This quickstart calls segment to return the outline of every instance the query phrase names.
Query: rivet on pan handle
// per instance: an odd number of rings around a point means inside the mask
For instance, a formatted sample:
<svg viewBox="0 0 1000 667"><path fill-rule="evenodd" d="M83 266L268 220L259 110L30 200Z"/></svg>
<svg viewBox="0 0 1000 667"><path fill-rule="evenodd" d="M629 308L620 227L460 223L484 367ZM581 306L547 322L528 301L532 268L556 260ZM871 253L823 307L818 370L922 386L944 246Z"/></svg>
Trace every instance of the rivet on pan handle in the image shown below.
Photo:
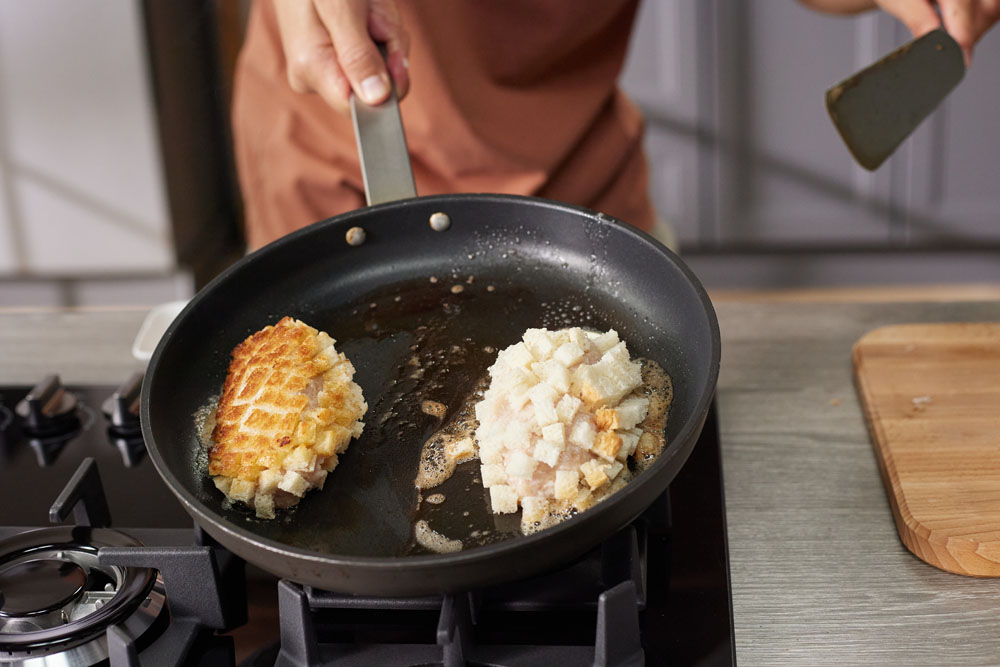
<svg viewBox="0 0 1000 667"><path fill-rule="evenodd" d="M365 104L352 94L350 98L350 107L360 159L367 203L372 205L414 197L416 193L405 136L399 111L397 92L390 76L390 94L388 99L380 105L372 106ZM385 59L386 54L384 46L380 45L380 51Z"/></svg>

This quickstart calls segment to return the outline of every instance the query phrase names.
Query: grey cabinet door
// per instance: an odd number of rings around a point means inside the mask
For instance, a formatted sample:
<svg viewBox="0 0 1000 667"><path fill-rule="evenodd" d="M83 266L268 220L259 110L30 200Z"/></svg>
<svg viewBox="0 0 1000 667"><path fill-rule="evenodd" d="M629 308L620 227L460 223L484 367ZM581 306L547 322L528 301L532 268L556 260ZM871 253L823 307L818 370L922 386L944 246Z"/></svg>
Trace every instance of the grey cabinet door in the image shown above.
<svg viewBox="0 0 1000 667"><path fill-rule="evenodd" d="M901 203L902 227L899 242L914 247L937 247L1000 244L1000 30L995 29L984 38L976 48L972 64L963 80L942 105L914 134L900 152L902 161L898 197Z"/></svg>
<svg viewBox="0 0 1000 667"><path fill-rule="evenodd" d="M825 90L890 49L893 20L878 13L849 18L823 16L794 2L768 0L755 2L718 2L719 48L717 121L718 125L718 242L727 246L822 246L826 247L885 246L890 240L892 161L876 173L870 173L854 163L831 123L824 105Z"/></svg>

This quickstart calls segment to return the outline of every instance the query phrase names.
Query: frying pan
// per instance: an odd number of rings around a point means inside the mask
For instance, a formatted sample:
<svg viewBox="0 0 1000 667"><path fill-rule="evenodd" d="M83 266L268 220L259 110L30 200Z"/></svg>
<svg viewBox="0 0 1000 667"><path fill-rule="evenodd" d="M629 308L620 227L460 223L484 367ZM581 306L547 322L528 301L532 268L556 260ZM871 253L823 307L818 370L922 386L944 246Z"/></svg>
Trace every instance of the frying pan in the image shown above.
<svg viewBox="0 0 1000 667"><path fill-rule="evenodd" d="M620 221L583 208L536 198L487 193L408 198L375 205L313 224L244 257L201 290L167 329L150 361L142 388L141 419L146 445L156 469L197 523L229 550L272 574L328 590L356 594L407 596L468 590L530 576L577 558L633 520L663 492L684 463L701 430L714 392L720 361L720 338L714 310L699 282L679 258L650 237ZM478 476L478 462L466 464L436 491L446 498L439 506L420 501L414 484L421 447L442 422L420 410L422 400L436 400L456 412L503 347L518 341L527 327L574 326L617 330L633 355L657 361L672 377L674 395L666 428L667 446L655 462L616 494L556 526L526 537L517 532L517 517L492 515ZM250 510L228 504L206 474L207 454L199 439L198 413L203 415L220 393L232 349L247 336L288 314L330 334L354 365L369 408L363 437L352 443L321 491L309 492L296 508L270 521L256 519ZM420 553L414 542L414 521L421 518L447 538L463 540L464 549L453 553ZM372 152L361 149L369 197L385 174L398 182L387 191L413 190L409 170L375 170ZM399 110L390 104L388 121L376 111L377 137L392 136ZM368 146L370 124L359 104L359 143ZM432 214L446 214L451 226L439 232L428 224ZM354 247L347 242L348 229L363 228L364 242Z"/></svg>

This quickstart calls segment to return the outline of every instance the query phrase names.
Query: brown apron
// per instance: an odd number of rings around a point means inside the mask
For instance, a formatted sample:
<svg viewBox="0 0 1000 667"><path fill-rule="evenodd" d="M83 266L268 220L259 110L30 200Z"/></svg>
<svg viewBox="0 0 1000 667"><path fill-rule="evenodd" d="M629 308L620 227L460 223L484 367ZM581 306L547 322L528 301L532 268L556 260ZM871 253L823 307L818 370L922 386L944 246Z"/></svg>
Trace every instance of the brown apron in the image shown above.
<svg viewBox="0 0 1000 667"><path fill-rule="evenodd" d="M650 231L656 218L648 193L648 171L642 147L643 122L640 113L616 86L638 0L399 0L400 13L411 37L410 92L401 105L418 194L489 192L535 195L590 207ZM318 95L297 94L289 88L272 1L258 0L253 8L235 79L233 122L239 176L246 207L248 244L255 249L295 229L364 205L363 187L350 119L331 110Z"/></svg>

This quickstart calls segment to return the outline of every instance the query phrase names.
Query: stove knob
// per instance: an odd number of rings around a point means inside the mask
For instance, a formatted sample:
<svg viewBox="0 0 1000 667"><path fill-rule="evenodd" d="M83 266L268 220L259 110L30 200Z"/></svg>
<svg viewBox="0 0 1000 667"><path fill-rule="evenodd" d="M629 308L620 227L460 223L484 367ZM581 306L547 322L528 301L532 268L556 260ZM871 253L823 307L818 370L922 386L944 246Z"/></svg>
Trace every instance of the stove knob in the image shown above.
<svg viewBox="0 0 1000 667"><path fill-rule="evenodd" d="M49 375L33 388L24 399L15 406L15 412L23 421L23 429L27 435L46 436L70 432L79 428L80 423L77 411L78 403L76 396L65 389L57 375Z"/></svg>
<svg viewBox="0 0 1000 667"><path fill-rule="evenodd" d="M109 422L111 430L121 434L131 434L140 432L139 409L141 388L144 375L142 372L136 372L123 383L102 405L102 409Z"/></svg>

